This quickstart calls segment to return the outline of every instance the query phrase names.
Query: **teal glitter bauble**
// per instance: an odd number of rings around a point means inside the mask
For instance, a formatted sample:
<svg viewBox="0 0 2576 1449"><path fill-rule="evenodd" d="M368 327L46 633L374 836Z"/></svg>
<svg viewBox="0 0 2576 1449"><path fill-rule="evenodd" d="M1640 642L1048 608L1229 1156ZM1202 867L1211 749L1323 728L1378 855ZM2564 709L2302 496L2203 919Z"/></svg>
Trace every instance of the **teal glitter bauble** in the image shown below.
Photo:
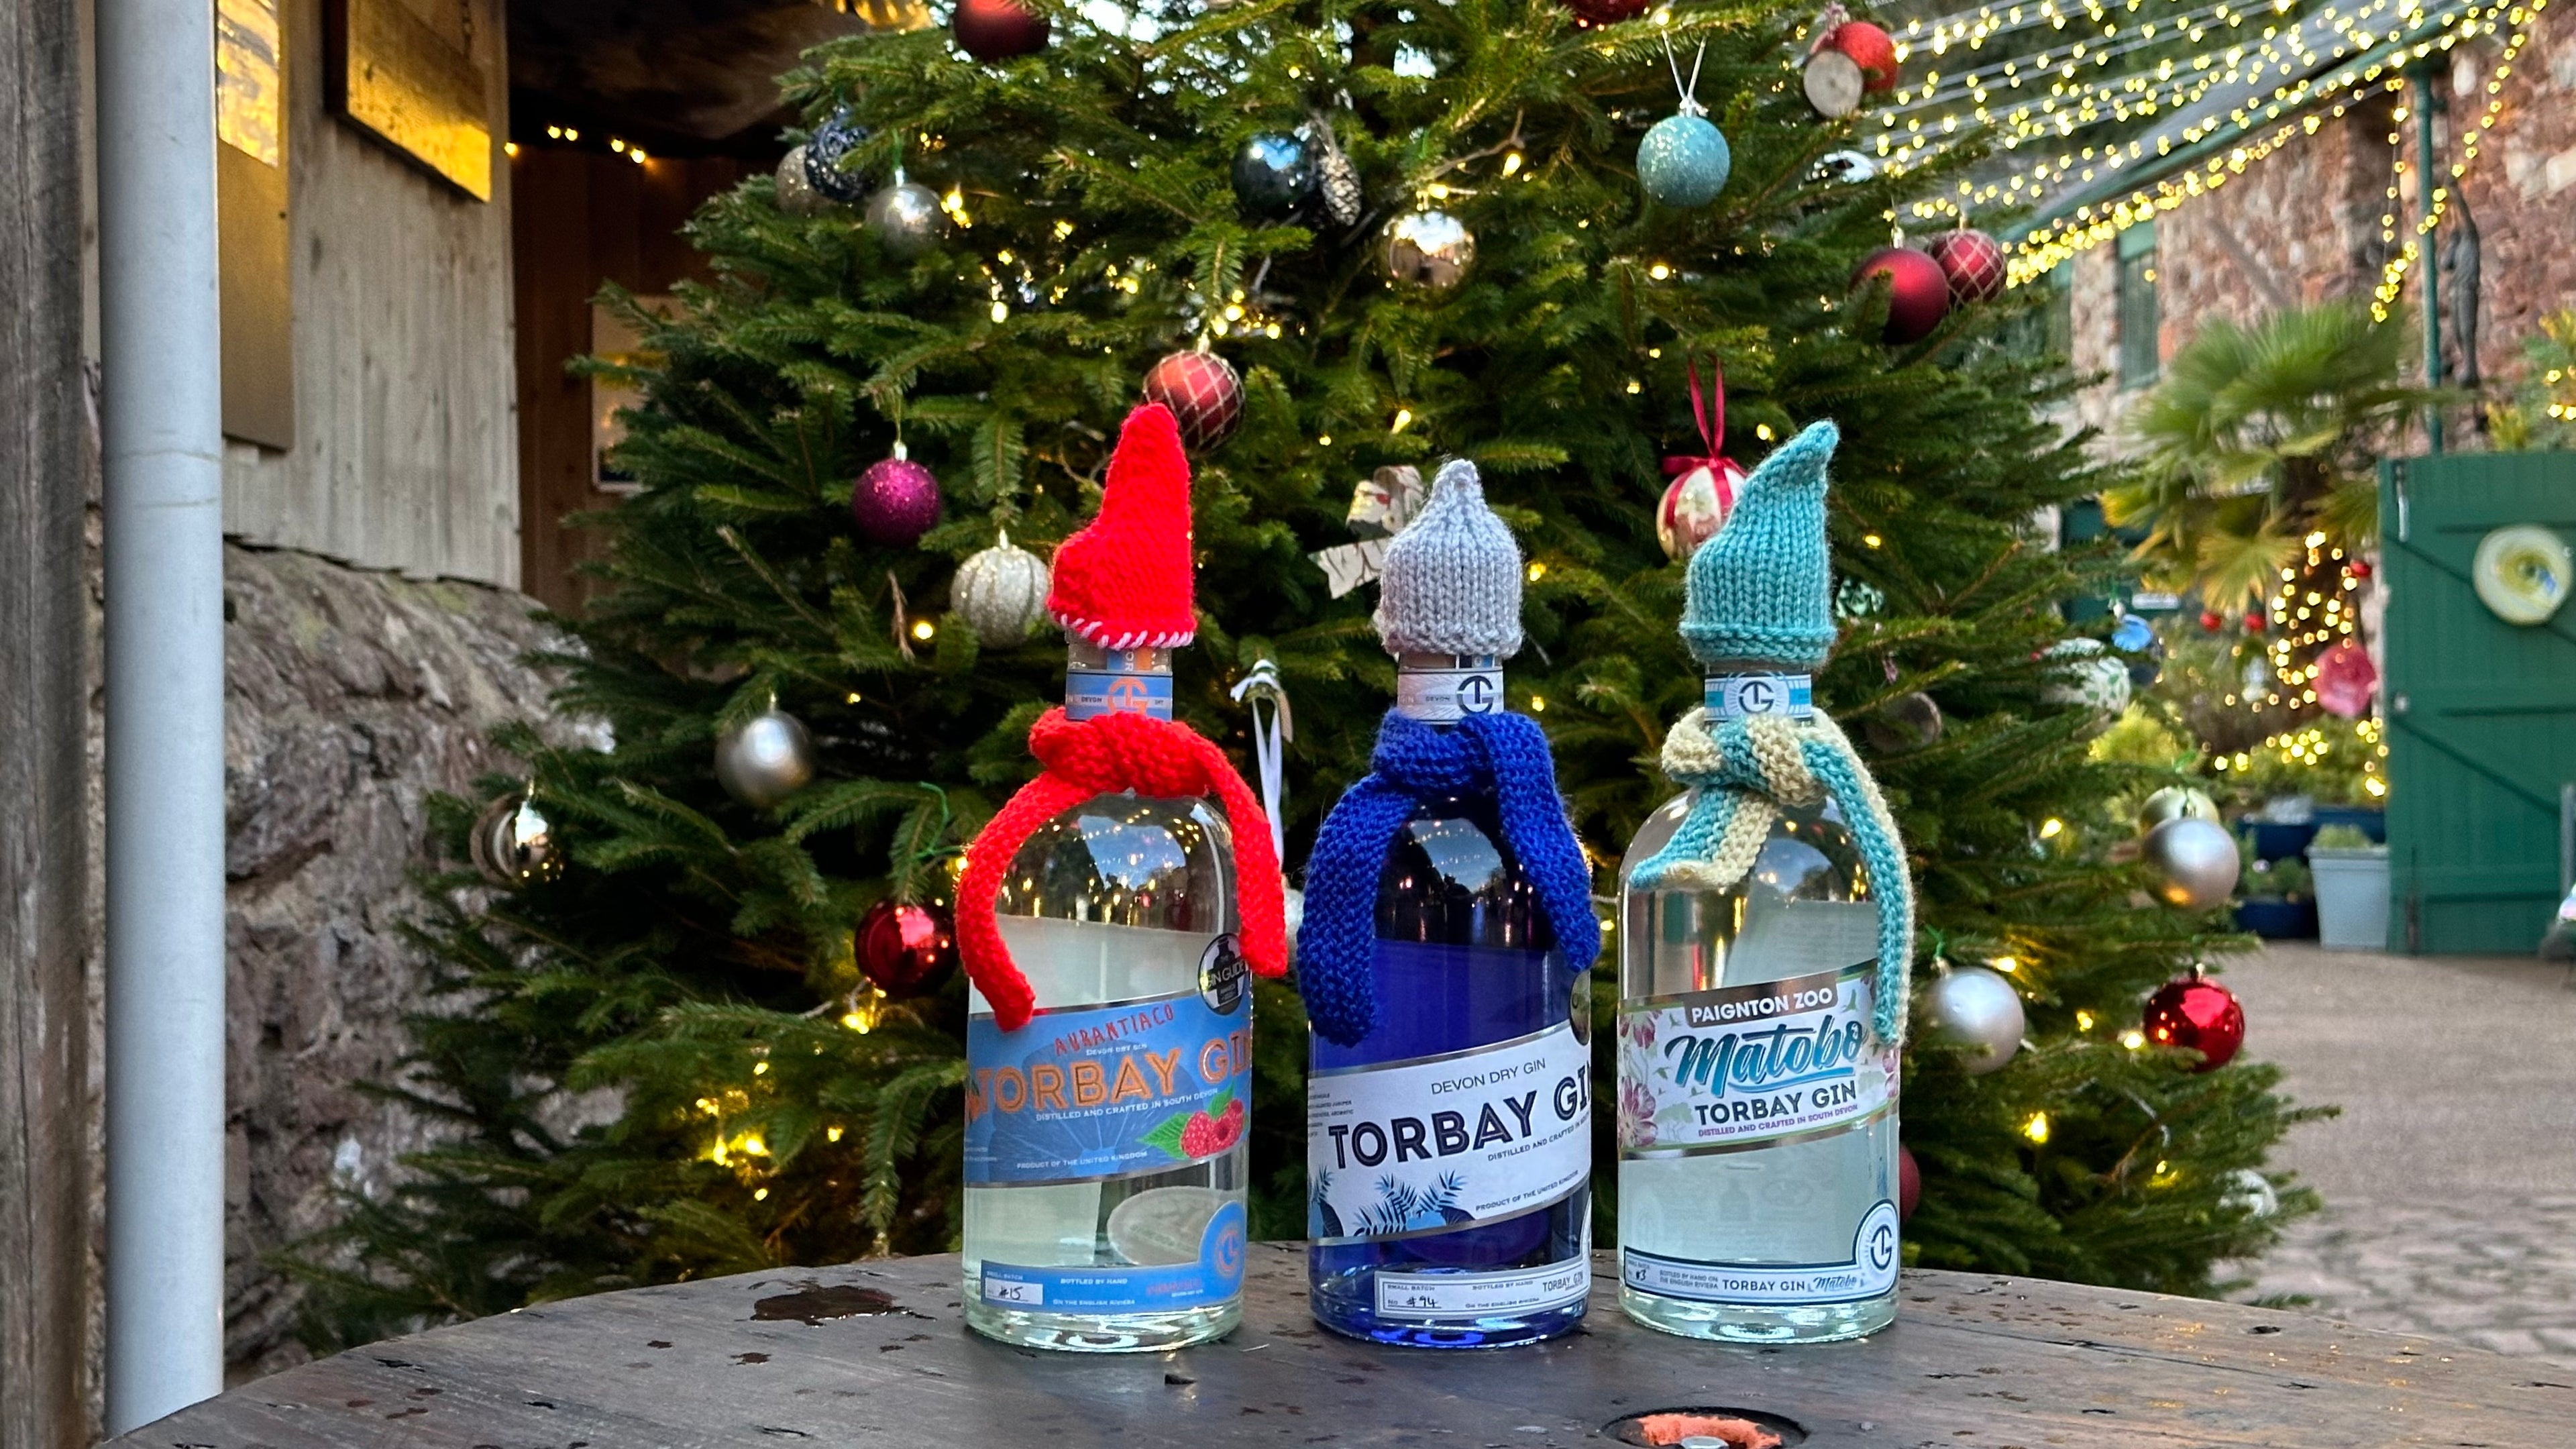
<svg viewBox="0 0 2576 1449"><path fill-rule="evenodd" d="M1721 131L1703 115L1686 112L1659 121L1647 132L1638 149L1637 166L1639 180L1650 199L1674 207L1699 207L1709 202L1723 189L1731 170L1731 151Z"/></svg>

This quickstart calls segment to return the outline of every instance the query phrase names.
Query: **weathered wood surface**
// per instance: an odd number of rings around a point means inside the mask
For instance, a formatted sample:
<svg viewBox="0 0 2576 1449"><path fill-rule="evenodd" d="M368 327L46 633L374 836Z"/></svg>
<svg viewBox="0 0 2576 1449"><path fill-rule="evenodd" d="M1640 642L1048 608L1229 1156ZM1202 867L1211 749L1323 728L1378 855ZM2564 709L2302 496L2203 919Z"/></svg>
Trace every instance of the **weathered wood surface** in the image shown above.
<svg viewBox="0 0 2576 1449"><path fill-rule="evenodd" d="M489 204L467 198L324 110L322 0L280 0L289 131L295 446L282 453L235 441L227 449L223 524L226 533L256 544L305 550L364 566L513 587L519 583L517 446L514 407L510 194L502 155L509 94L504 0L449 0L475 38L488 90L496 190Z"/></svg>
<svg viewBox="0 0 2576 1449"><path fill-rule="evenodd" d="M12 1449L68 1449L87 1440L85 1361L90 1244L86 1210L91 1174L83 920L85 891L83 730L85 401L81 369L80 11L71 0L15 0L0 7L0 197L0 374L0 712L0 1444Z"/></svg>
<svg viewBox="0 0 2576 1449"><path fill-rule="evenodd" d="M1658 1407L1734 1406L1783 1415L1805 1428L1810 1446L2359 1449L2406 1445L2560 1449L2576 1441L2576 1370L2253 1308L2026 1280L1943 1273L1907 1274L1899 1324L1866 1342L1796 1350L1717 1347L1642 1330L1616 1308L1612 1258L1601 1255L1588 1330L1555 1344L1486 1354L1432 1354L1352 1343L1319 1329L1306 1313L1302 1249L1260 1244L1252 1254L1246 1325L1224 1342L1174 1354L1090 1359L1006 1348L962 1328L954 1256L777 1272L602 1295L376 1345L264 1379L115 1441L139 1449L316 1449L320 1446L670 1448L725 1445L1020 1446L1205 1449L1214 1444L1452 1449L1559 1449L1606 1444L1605 1423Z"/></svg>

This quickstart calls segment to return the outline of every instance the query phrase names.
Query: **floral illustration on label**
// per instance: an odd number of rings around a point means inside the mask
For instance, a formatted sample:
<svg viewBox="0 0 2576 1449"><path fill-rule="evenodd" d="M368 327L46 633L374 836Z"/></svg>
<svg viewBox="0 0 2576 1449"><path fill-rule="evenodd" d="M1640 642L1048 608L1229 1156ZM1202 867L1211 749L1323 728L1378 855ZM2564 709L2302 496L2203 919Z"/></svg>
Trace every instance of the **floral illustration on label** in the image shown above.
<svg viewBox="0 0 2576 1449"><path fill-rule="evenodd" d="M1636 1002L1623 1009L1617 1031L1621 1066L1617 1124L1621 1150L1629 1155L1664 1155L1705 1148L1737 1146L1844 1127L1874 1116L1894 1103L1899 1075L1899 1056L1870 1033L1872 966L1863 962L1844 971Z"/></svg>

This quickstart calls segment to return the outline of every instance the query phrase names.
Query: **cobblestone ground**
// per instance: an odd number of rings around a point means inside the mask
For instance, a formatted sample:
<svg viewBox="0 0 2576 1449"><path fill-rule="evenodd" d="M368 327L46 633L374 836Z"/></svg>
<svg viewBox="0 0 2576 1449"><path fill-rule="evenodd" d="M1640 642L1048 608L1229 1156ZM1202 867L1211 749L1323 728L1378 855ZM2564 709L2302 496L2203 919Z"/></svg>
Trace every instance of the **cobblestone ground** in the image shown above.
<svg viewBox="0 0 2576 1449"><path fill-rule="evenodd" d="M2576 1368L2576 1048L2576 993L2566 969L2523 960L2397 957L2323 952L2307 944L2228 962L2223 975L2249 1013L2247 1053L2283 1066L2287 1091L2302 1103L2340 1105L2342 1117L2297 1129L2276 1159L2319 1189L2329 1207L2292 1228L2284 1243L2255 1268L2256 1284L2241 1297L2304 1296L2315 1310L2368 1327L2427 1334L2512 1354L2553 1358Z"/></svg>

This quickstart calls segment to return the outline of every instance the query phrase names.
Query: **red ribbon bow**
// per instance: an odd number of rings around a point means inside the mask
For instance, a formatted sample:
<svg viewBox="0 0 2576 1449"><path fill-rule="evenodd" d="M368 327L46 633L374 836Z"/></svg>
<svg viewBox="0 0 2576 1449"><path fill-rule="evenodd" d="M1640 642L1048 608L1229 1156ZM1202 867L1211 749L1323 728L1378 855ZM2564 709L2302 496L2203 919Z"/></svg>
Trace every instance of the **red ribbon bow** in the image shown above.
<svg viewBox="0 0 2576 1449"><path fill-rule="evenodd" d="M1220 748L1183 724L1136 713L1114 712L1075 722L1059 707L1043 714L1031 729L1030 748L1046 771L1017 792L970 846L959 884L956 934L966 975L994 1007L997 1028L1008 1033L1024 1026L1033 1014L1035 995L1000 934L994 904L1013 858L1031 834L1049 819L1100 794L1128 791L1150 798L1219 797L1226 812L1236 854L1241 946L1245 959L1259 976L1278 977L1286 971L1287 951L1280 869L1262 807Z"/></svg>
<svg viewBox="0 0 2576 1449"><path fill-rule="evenodd" d="M1744 476L1743 468L1722 456L1724 433L1724 397L1722 372L1715 358L1711 362L1711 384L1708 394L1704 395L1695 359L1686 364L1693 412L1708 456L1666 456L1662 461L1662 472L1668 477L1680 477L1702 467L1709 469L1722 511L1731 510L1734 500L1734 479Z"/></svg>

